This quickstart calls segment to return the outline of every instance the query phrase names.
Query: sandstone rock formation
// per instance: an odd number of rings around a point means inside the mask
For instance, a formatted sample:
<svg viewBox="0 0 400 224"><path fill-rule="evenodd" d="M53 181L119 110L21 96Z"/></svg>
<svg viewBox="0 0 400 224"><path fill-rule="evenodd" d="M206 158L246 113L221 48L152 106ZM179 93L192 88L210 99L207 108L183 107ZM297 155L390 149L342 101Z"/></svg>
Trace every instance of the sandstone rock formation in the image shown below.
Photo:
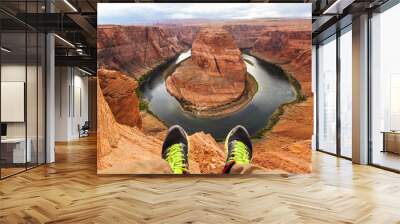
<svg viewBox="0 0 400 224"><path fill-rule="evenodd" d="M266 32L258 38L254 45L252 49L252 53L256 53L264 55L268 54L270 57L273 63L281 64L285 64L290 62L305 51L309 50L311 42L311 33L306 31L293 31L289 32L281 31L274 31L270 32Z"/></svg>
<svg viewBox="0 0 400 224"><path fill-rule="evenodd" d="M255 144L254 151L254 163L260 166L275 169L282 169L294 173L306 173L311 172L311 138L313 130L313 94L311 88L311 35L310 30L311 24L309 21L309 27L298 26L299 31L275 31L267 32L258 38L251 50L251 53L261 59L279 65L301 84L300 94L306 97L305 101L288 105L283 108L284 112L280 117L277 123L262 139Z"/></svg>
<svg viewBox="0 0 400 224"><path fill-rule="evenodd" d="M237 24L232 24L230 25L224 25L223 28L227 30L232 34L234 39L236 43L240 49L251 49L256 41L264 31L266 27L265 25L259 25Z"/></svg>
<svg viewBox="0 0 400 224"><path fill-rule="evenodd" d="M231 34L225 30L220 28L203 28L198 33L192 45L192 54L191 58L181 64L172 75L167 78L166 83L167 88L170 93L179 100L199 111L209 109L228 104L242 96L245 90L246 80L246 67L241 55L240 51L237 47Z"/></svg>
<svg viewBox="0 0 400 224"><path fill-rule="evenodd" d="M194 26L190 25L190 26L183 24L176 25L176 24L171 25L165 24L167 25L160 24L159 27L163 29L163 30L167 32L168 36L176 36L181 45L184 45L190 48L196 35L200 28L199 26Z"/></svg>
<svg viewBox="0 0 400 224"><path fill-rule="evenodd" d="M97 172L100 174L127 174L166 173L170 173L169 165L159 156L162 143L160 140L153 137L144 135L137 127L132 127L118 123L114 117L109 106L104 97L102 89L98 85L97 98L98 118L97 141Z"/></svg>
<svg viewBox="0 0 400 224"><path fill-rule="evenodd" d="M180 52L188 49L187 41L190 41L190 37L186 36L184 30L180 33L169 29L153 26L122 26L112 25L110 26L99 26L97 34L97 48L98 62L100 67L110 69L117 70L125 73L132 77L138 79L143 75L165 61L174 57ZM177 33L184 39L184 41L178 40ZM188 28L189 33L194 31Z"/></svg>
<svg viewBox="0 0 400 224"><path fill-rule="evenodd" d="M289 32L277 31L267 32L263 35L259 37L251 50L251 53L259 58L281 66L286 71L290 73L301 84L302 92L305 96L312 96L311 89L311 33L308 31L291 31Z"/></svg>
<svg viewBox="0 0 400 224"><path fill-rule="evenodd" d="M127 125L131 127L137 127L141 128L142 124L141 119L139 115L139 101L136 95L135 90L137 87L137 82L133 79L120 72L109 70L103 69L99 69L97 75L99 84L102 90L105 99L113 112L114 116L118 123Z"/></svg>
<svg viewBox="0 0 400 224"><path fill-rule="evenodd" d="M98 27L97 38L97 50L99 67L104 68L118 70L138 79L143 75L165 61L174 57L180 52L189 49L192 44L198 30L202 27L211 24L198 21L188 26L186 21L180 22L164 24L156 24L152 26L137 25L133 26L107 25L102 25ZM290 34L293 31L304 31L309 33L309 20L295 19L297 20L256 20L225 22L213 22L214 26L218 26L228 31L232 34L237 46L241 49L248 49L252 48L257 39L263 36L269 32L278 31L285 31Z"/></svg>
<svg viewBox="0 0 400 224"><path fill-rule="evenodd" d="M166 125L153 115L150 113L146 111L140 111L140 116L142 120L142 131L147 135L153 136L161 140L164 140L166 136L168 128Z"/></svg>
<svg viewBox="0 0 400 224"><path fill-rule="evenodd" d="M190 157L199 164L202 173L215 174L220 174L224 167L225 161L226 160L225 153L223 149L213 138L210 134L206 134L202 132L199 132L194 134L189 137L190 146L192 150L190 152Z"/></svg>
<svg viewBox="0 0 400 224"><path fill-rule="evenodd" d="M97 97L98 119L97 141L98 145L97 150L97 173L102 174L171 174L169 166L161 157L161 153L162 141L156 137L146 134L137 127L132 127L119 123L114 117L111 107L115 107L115 104L109 105L104 96L104 90L98 85ZM208 173L218 173L222 170L221 165L224 161L224 156L223 152L212 137L203 133L197 133L189 137L189 141L191 146L191 155L189 159L189 172L193 174Z"/></svg>

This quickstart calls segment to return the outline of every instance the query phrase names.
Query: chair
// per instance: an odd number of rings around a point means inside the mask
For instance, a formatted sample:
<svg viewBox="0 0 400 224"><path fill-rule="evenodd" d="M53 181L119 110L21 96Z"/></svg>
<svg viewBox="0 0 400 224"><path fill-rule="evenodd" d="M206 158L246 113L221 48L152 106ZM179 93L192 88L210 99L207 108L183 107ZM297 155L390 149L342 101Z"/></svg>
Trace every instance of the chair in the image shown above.
<svg viewBox="0 0 400 224"><path fill-rule="evenodd" d="M85 121L85 122L81 127L78 123L78 126L79 138L84 137L90 136L89 135L90 126L89 121Z"/></svg>

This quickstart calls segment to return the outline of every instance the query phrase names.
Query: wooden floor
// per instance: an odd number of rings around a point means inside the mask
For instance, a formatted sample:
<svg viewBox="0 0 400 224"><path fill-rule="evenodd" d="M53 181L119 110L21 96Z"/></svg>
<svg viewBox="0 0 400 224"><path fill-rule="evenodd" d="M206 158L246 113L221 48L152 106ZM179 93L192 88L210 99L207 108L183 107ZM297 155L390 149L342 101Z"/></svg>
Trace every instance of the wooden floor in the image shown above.
<svg viewBox="0 0 400 224"><path fill-rule="evenodd" d="M96 143L94 138L86 138L85 140L68 144L57 145L57 163L40 167L0 181L0 223L176 223L375 223L400 223L400 175L372 167L352 165L349 161L337 158L321 153L315 153L313 157L315 170L313 174L288 176L268 175L239 177L195 177L127 176L100 177L96 175Z"/></svg>

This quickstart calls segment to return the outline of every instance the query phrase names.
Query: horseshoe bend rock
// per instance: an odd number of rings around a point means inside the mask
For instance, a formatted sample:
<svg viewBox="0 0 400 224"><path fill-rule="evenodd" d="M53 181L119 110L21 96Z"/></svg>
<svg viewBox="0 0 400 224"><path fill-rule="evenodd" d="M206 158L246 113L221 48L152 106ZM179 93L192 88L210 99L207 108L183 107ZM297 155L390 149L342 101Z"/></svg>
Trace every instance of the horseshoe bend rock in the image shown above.
<svg viewBox="0 0 400 224"><path fill-rule="evenodd" d="M192 57L185 61L176 69L174 73L167 78L166 83L167 91L185 105L189 105L191 109L200 111L214 108L228 104L236 100L242 96L245 90L246 84L246 66L241 55L241 53L232 36L229 32L221 28L216 28L203 28L198 32L192 45Z"/></svg>

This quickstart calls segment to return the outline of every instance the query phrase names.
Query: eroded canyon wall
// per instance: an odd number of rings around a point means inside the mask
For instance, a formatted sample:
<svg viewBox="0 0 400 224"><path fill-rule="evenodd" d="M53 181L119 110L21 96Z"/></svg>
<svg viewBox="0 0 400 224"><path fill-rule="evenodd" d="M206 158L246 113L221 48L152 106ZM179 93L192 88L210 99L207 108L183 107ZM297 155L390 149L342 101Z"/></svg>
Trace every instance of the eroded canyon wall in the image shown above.
<svg viewBox="0 0 400 224"><path fill-rule="evenodd" d="M108 26L99 26L97 32L97 51L99 67L109 69L121 71L138 80L143 75L165 61L174 57L179 53L189 48L196 29L192 27L176 29L166 27L146 26L126 26L110 25Z"/></svg>
<svg viewBox="0 0 400 224"><path fill-rule="evenodd" d="M266 133L264 138L255 145L255 155L254 162L264 167L276 168L287 167L293 172L311 172L311 139L313 131L313 95L311 87L311 46L311 22L306 23L299 21L298 28L292 27L289 32L283 29L272 31L267 31L257 39L250 52L257 57L264 60L279 66L300 85L295 85L300 95L298 102L284 106L278 122L273 127L270 131ZM280 157L279 161L276 157Z"/></svg>
<svg viewBox="0 0 400 224"><path fill-rule="evenodd" d="M136 95L135 90L138 86L137 82L121 72L111 70L103 69L99 69L97 73L98 81L103 94L105 99L109 106L117 122L133 127L137 127L141 128L142 124L141 119L139 115L139 100Z"/></svg>
<svg viewBox="0 0 400 224"><path fill-rule="evenodd" d="M160 64L174 57L179 53L190 48L197 33L203 27L211 25L208 23L202 22L198 22L188 25L182 22L174 24L158 24L152 26L138 25L127 26L113 25L103 25L98 27L97 37L98 61L100 68L112 69L121 71L136 79L140 79L140 77ZM272 31L279 31L291 36L300 34L298 32L306 32L310 33L310 24L309 20L295 19L286 20L282 19L280 20L256 20L225 22L218 22L214 21L212 25L216 27L221 27L231 33L237 45L241 49L251 49L258 39L270 36Z"/></svg>

